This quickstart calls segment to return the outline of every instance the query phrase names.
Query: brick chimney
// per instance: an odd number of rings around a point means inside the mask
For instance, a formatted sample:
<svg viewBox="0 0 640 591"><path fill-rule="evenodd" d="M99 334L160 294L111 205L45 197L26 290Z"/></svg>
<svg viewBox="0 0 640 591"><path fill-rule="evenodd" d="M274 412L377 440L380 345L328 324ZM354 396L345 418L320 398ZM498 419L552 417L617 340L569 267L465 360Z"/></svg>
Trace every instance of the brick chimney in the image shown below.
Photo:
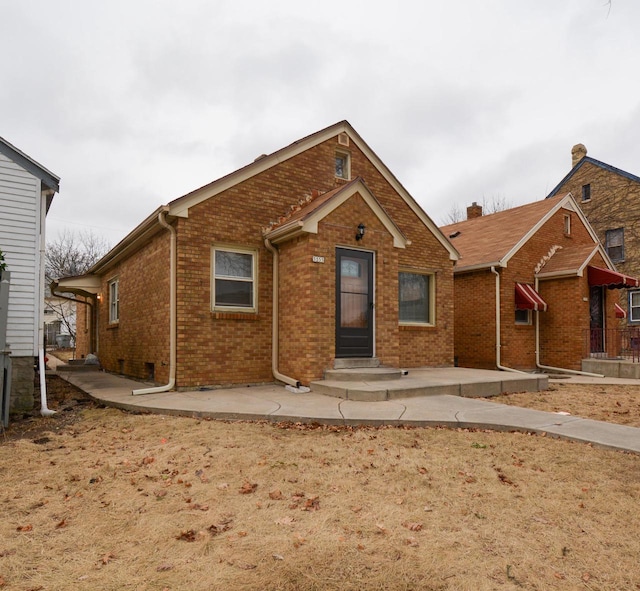
<svg viewBox="0 0 640 591"><path fill-rule="evenodd" d="M572 168L583 158L587 155L587 151L586 147L582 144L577 144L573 146L571 151L572 161Z"/></svg>
<svg viewBox="0 0 640 591"><path fill-rule="evenodd" d="M472 205L467 207L467 220L477 218L483 215L483 207L476 202L473 202Z"/></svg>

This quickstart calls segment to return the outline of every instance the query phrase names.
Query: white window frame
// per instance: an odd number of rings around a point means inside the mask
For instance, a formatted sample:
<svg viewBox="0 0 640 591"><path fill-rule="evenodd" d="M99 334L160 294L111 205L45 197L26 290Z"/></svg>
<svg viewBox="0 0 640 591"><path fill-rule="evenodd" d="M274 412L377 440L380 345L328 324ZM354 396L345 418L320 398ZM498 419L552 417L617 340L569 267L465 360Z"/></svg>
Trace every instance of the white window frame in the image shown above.
<svg viewBox="0 0 640 591"><path fill-rule="evenodd" d="M569 214L565 214L564 217L564 233L567 237L571 235L571 215Z"/></svg>
<svg viewBox="0 0 640 591"><path fill-rule="evenodd" d="M436 312L435 297L436 275L434 272L428 271L405 268L400 268L398 272L398 312L399 324L402 326L417 326L430 327L436 325ZM424 321L406 320L402 320L401 316L400 295L400 274L420 275L429 277L428 288L428 319Z"/></svg>
<svg viewBox="0 0 640 591"><path fill-rule="evenodd" d="M344 158L343 175L339 176L335 170L335 161L334 164L335 177L345 180L351 180L351 156L348 151L340 150L336 150L335 155L335 159L340 158Z"/></svg>
<svg viewBox="0 0 640 591"><path fill-rule="evenodd" d="M231 312L256 313L258 308L257 304L258 292L258 251L250 248L230 245L221 245L217 244L212 246L211 251L211 310L215 312ZM252 306L237 306L220 304L216 304L216 279L220 279L252 283ZM252 275L251 279L223 276L217 276L215 268L215 256L217 251L221 251L247 255L251 255L252 259Z"/></svg>
<svg viewBox="0 0 640 591"><path fill-rule="evenodd" d="M530 326L532 323L532 311L528 309L524 310L520 310L516 309L514 314L515 320L515 324L519 326ZM518 312L523 313L521 312L525 312L527 313L527 317L526 321L522 319L518 319Z"/></svg>
<svg viewBox="0 0 640 591"><path fill-rule="evenodd" d="M640 290L635 290L633 291L629 291L628 307L629 311L628 316L628 323L636 323L640 322ZM633 296L635 295L639 296L637 298L638 302L637 305L634 305L633 300L634 300ZM637 312L634 318L634 310Z"/></svg>
<svg viewBox="0 0 640 591"><path fill-rule="evenodd" d="M108 281L108 295L109 317L109 324L115 324L119 323L119 278L116 277Z"/></svg>

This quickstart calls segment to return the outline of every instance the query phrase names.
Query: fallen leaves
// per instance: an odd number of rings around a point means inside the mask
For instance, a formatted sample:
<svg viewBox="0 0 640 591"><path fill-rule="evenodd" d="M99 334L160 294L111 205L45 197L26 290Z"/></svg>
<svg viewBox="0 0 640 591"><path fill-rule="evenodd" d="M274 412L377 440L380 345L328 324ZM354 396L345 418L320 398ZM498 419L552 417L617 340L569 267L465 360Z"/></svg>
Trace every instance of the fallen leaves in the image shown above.
<svg viewBox="0 0 640 591"><path fill-rule="evenodd" d="M107 552L109 553L105 553L101 558L100 561L102 565L106 565L108 564L116 558L115 554L111 552Z"/></svg>
<svg viewBox="0 0 640 591"><path fill-rule="evenodd" d="M239 489L239 493L242 494L249 494L254 493L257 489L259 484L255 483L250 483L249 481L245 481L241 488Z"/></svg>
<svg viewBox="0 0 640 591"><path fill-rule="evenodd" d="M31 524L26 524L24 525L18 526L16 529L16 531L21 532L29 532L33 530L33 525Z"/></svg>

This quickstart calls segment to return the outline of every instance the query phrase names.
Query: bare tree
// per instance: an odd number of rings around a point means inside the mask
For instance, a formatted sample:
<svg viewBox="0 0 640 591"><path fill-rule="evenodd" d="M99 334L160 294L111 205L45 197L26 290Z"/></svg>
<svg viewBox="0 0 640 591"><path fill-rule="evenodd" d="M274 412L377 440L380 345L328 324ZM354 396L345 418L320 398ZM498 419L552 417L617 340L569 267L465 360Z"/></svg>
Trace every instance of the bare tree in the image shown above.
<svg viewBox="0 0 640 591"><path fill-rule="evenodd" d="M54 279L69 276L75 276L84 274L109 250L109 246L104 238L89 231L75 232L66 230L47 245L45 256L45 273L47 288ZM47 297L45 301L45 309L50 310L66 329L75 343L76 333L76 307L74 303L49 294L47 289Z"/></svg>
<svg viewBox="0 0 640 591"><path fill-rule="evenodd" d="M45 272L48 282L62 277L82 275L100 258L109 250L109 246L104 238L95 234L91 231L84 231L76 232L65 230L54 240L47 244L45 256Z"/></svg>

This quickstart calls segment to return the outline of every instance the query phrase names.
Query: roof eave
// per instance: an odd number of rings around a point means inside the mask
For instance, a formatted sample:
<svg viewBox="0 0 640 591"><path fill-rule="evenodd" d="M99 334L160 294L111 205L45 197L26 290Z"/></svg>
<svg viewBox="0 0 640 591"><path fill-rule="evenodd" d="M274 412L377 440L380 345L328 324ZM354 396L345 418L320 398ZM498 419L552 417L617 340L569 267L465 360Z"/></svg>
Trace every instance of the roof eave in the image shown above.
<svg viewBox="0 0 640 591"><path fill-rule="evenodd" d="M493 267L507 268L507 263L502 260L493 262L487 263L480 263L475 265L471 265L466 267L454 267L454 274L459 274L481 270L491 270L492 266Z"/></svg>
<svg viewBox="0 0 640 591"><path fill-rule="evenodd" d="M136 250L156 233L163 229L159 222L159 214L168 212L168 206L164 205L157 209L135 228L103 257L99 260L88 270L88 274L101 274L118 263L132 252Z"/></svg>
<svg viewBox="0 0 640 591"><path fill-rule="evenodd" d="M0 153L3 153L17 164L34 176L40 179L47 189L53 190L55 192L59 192L60 178L3 138L0 136Z"/></svg>

